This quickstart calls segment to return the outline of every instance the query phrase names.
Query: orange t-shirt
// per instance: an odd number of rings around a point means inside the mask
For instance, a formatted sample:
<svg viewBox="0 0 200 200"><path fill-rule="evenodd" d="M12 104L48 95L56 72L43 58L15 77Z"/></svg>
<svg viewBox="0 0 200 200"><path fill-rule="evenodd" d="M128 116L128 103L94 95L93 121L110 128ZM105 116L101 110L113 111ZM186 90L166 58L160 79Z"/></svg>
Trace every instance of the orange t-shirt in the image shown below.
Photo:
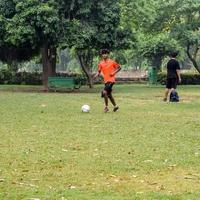
<svg viewBox="0 0 200 200"><path fill-rule="evenodd" d="M98 71L101 72L104 78L104 81L105 83L110 82L115 82L115 74L114 76L110 76L110 74L114 72L120 65L116 62L114 60L108 59L106 60L102 60L98 65Z"/></svg>

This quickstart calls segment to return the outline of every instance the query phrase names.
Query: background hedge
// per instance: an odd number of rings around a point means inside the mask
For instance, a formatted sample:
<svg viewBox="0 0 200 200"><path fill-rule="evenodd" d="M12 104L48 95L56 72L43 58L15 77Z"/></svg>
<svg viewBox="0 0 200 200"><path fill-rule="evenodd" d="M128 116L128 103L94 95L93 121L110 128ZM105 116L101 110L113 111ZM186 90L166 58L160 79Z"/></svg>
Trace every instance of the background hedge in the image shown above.
<svg viewBox="0 0 200 200"><path fill-rule="evenodd" d="M0 71L0 84L7 84L26 85L42 85L42 73L38 72L30 73L32 72L19 72L15 73L8 71L10 70L3 69L1 70ZM182 83L180 84L187 85L200 85L200 74L195 73L185 73L181 74ZM86 77L81 74L77 74L69 73L71 74L65 73L57 73L56 76L65 77L72 77L72 76L77 78L77 80L81 80L82 84L87 84L87 80ZM163 86L166 82L166 73L164 72L160 73L158 73L157 79L158 83L162 84ZM126 78L123 78L123 80L126 84ZM96 83L100 83L102 81L96 81ZM148 79L143 79L146 80Z"/></svg>
<svg viewBox="0 0 200 200"><path fill-rule="evenodd" d="M0 84L8 84L25 85L42 85L42 73L38 72L32 72L34 73L28 72L20 72L14 73L8 70L4 69L3 69L1 70L0 71ZM81 80L82 84L86 84L86 77L80 74L77 74L57 73L56 76L61 77L76 77L76 78L77 81Z"/></svg>
<svg viewBox="0 0 200 200"><path fill-rule="evenodd" d="M196 85L200 84L200 74L188 73L185 73L181 74L181 80L182 80L181 84L184 85ZM166 84L166 73L162 72L163 73L158 73L158 77L157 79L158 83L162 84L162 85Z"/></svg>

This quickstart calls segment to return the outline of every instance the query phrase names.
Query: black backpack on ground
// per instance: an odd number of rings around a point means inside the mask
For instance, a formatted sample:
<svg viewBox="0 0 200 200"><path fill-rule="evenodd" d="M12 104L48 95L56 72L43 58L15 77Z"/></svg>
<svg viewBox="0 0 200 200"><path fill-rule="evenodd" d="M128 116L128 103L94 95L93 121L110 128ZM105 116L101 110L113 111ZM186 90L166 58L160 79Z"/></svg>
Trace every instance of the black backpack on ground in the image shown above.
<svg viewBox="0 0 200 200"><path fill-rule="evenodd" d="M177 92L176 91L172 91L170 94L170 102L179 102L179 96Z"/></svg>

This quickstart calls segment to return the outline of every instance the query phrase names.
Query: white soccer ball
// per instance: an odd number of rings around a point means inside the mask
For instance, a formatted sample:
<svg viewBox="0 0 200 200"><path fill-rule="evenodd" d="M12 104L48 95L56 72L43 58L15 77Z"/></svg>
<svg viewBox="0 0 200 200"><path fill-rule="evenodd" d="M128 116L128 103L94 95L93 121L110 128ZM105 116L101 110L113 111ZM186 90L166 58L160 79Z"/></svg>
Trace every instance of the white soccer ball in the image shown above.
<svg viewBox="0 0 200 200"><path fill-rule="evenodd" d="M89 112L90 110L90 106L88 105L83 105L81 108L82 112Z"/></svg>

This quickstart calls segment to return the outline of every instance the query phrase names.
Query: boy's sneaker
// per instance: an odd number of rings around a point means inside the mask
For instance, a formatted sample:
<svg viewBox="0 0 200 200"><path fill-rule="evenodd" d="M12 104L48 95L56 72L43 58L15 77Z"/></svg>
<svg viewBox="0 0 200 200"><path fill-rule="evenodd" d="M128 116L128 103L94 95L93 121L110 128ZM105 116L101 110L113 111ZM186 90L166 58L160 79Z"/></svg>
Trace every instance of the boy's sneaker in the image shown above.
<svg viewBox="0 0 200 200"><path fill-rule="evenodd" d="M116 105L113 110L115 112L119 109L118 105L117 107Z"/></svg>
<svg viewBox="0 0 200 200"><path fill-rule="evenodd" d="M105 114L106 113L109 111L108 107L105 107L104 110Z"/></svg>

